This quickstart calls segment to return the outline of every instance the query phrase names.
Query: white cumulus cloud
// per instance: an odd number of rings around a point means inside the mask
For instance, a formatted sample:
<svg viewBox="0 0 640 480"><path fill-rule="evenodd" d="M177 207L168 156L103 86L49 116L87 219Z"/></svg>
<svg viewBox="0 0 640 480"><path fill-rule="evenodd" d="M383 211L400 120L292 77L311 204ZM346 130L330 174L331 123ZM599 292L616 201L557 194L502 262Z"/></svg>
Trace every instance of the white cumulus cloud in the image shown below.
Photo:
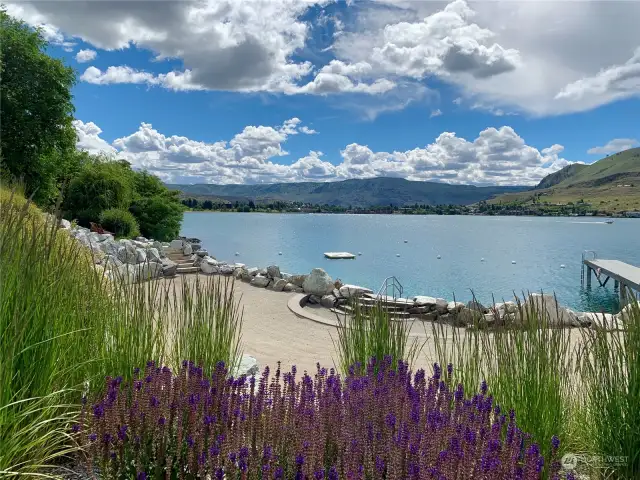
<svg viewBox="0 0 640 480"><path fill-rule="evenodd" d="M84 49L79 51L78 51L75 57L76 61L79 63L85 63L94 60L97 56L97 52L94 50L88 49Z"/></svg>
<svg viewBox="0 0 640 480"><path fill-rule="evenodd" d="M590 154L608 155L612 153L615 153L632 148L640 145L640 143L638 140L629 138L616 138L618 139L613 139L603 146L594 147L588 150L587 153Z"/></svg>

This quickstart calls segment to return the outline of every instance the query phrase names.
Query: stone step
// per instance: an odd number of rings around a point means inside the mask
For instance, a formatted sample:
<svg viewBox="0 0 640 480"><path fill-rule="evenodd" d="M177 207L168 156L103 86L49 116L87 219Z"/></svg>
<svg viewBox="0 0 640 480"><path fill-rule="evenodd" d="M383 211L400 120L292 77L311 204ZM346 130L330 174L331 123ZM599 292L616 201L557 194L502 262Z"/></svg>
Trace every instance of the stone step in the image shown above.
<svg viewBox="0 0 640 480"><path fill-rule="evenodd" d="M182 267L190 267L195 266L193 262L175 262L179 268Z"/></svg>
<svg viewBox="0 0 640 480"><path fill-rule="evenodd" d="M186 266L184 267L178 267L176 271L181 274L194 273L196 273L200 271L199 267L193 266Z"/></svg>
<svg viewBox="0 0 640 480"><path fill-rule="evenodd" d="M414 315L412 315L407 312L397 311L396 312L388 311L389 318L393 320L405 320L414 317ZM334 308L330 309L331 312L339 314L350 314L353 312L351 308L347 306L341 306L343 307ZM363 313L366 318L366 312L363 311Z"/></svg>

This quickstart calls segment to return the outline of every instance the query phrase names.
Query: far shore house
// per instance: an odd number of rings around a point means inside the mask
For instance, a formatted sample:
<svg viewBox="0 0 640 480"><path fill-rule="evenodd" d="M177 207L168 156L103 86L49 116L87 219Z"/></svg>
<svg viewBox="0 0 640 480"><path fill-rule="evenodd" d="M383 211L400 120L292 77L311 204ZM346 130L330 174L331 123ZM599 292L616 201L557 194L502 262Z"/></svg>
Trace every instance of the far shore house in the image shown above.
<svg viewBox="0 0 640 480"><path fill-rule="evenodd" d="M626 217L631 218L640 218L640 211L627 211L625 214Z"/></svg>

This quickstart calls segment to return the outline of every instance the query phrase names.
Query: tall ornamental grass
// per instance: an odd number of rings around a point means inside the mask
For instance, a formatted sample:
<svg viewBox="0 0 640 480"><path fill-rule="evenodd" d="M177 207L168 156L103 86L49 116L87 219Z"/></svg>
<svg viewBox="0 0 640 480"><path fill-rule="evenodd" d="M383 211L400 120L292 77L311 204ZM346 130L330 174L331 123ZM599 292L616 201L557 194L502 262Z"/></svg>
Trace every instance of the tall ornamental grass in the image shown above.
<svg viewBox="0 0 640 480"><path fill-rule="evenodd" d="M603 471L610 474L610 478L638 478L640 474L640 304L633 302L625 310L626 314L620 316L624 329L619 332L609 333L597 328L583 331L583 346L579 356L581 361L580 370L586 402L588 432L597 453L601 458L598 467ZM627 298L633 298L630 294Z"/></svg>
<svg viewBox="0 0 640 480"><path fill-rule="evenodd" d="M193 358L198 364L213 367L219 362L227 363L232 371L238 367L241 354L240 346L243 310L235 296L232 279L219 277L197 277L193 283L181 282L181 288L172 289L168 304L175 320L170 327L172 365L179 365L183 358Z"/></svg>
<svg viewBox="0 0 640 480"><path fill-rule="evenodd" d="M537 307L535 302L518 303L517 317L522 319L519 326L492 329L472 328L461 333L456 331L452 337L446 336L442 328L435 324L433 332L438 362L456 362L458 366L456 380L461 382L467 389L476 387L479 381L484 380L489 384L495 401L504 408L514 409L518 412L519 424L540 443L543 455L548 457L551 453L549 440L556 433L563 439L571 437L571 410L575 403L573 382L575 363L574 352L570 343L570 328L551 328L548 313L543 306Z"/></svg>
<svg viewBox="0 0 640 480"><path fill-rule="evenodd" d="M78 392L93 388L108 375L130 371L130 366L152 360L158 362L171 361L171 349L166 343L168 327L173 324L181 325L188 321L202 336L184 335L178 353L207 351L209 356L233 364L238 361L239 323L236 304L232 294L218 295L220 289L213 282L199 284L194 293L210 306L188 312L170 307L176 286L164 279L132 285L110 280L95 267L90 251L57 227L57 220L46 221L41 212L18 194L0 188L0 476L43 473L72 447L68 434L69 418L79 411ZM206 336L206 329L227 331L226 336Z"/></svg>
<svg viewBox="0 0 640 480"><path fill-rule="evenodd" d="M364 308L357 302L352 302L352 312L350 316L337 314L338 323L336 335L337 339L332 338L337 356L337 365L343 373L347 373L351 367L362 371L370 358L383 358L388 355L396 362L400 360L407 361L411 367L424 346L424 342L420 343L417 337L410 335L412 323L404 321L394 321L383 304L377 301L371 308Z"/></svg>
<svg viewBox="0 0 640 480"><path fill-rule="evenodd" d="M107 479L133 478L282 479L434 479L540 479L545 461L538 447L516 423L515 412L501 412L483 384L480 392L468 397L461 385L452 385L452 365L443 373L437 363L430 378L420 369L413 375L405 362L397 361L397 369L392 368L393 359L389 356L379 362L370 358L362 372L342 376L319 366L313 378L305 372L299 379L295 368L283 375L279 366L271 378L269 368L258 378L229 378L223 362L217 365L211 376L204 374L202 368L186 361L175 376L170 369L150 362L134 381L128 384L120 377L108 379L104 394L85 406L74 429L87 454L88 469ZM553 437L549 462L553 475L561 469L557 459L559 439Z"/></svg>

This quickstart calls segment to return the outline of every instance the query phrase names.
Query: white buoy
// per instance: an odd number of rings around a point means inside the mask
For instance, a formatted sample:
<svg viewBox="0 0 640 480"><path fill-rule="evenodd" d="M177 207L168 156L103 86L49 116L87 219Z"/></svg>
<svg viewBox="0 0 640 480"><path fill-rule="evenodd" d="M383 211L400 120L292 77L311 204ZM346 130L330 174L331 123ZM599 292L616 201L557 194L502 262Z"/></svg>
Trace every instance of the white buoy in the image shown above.
<svg viewBox="0 0 640 480"><path fill-rule="evenodd" d="M566 267L564 266L566 265L562 264L561 263L560 268L564 269Z"/></svg>
<svg viewBox="0 0 640 480"><path fill-rule="evenodd" d="M235 252L235 256L239 256L240 255L239 252Z"/></svg>
<svg viewBox="0 0 640 480"><path fill-rule="evenodd" d="M514 260L513 259L511 263L513 264L516 264L516 261Z"/></svg>
<svg viewBox="0 0 640 480"><path fill-rule="evenodd" d="M481 257L481 262L484 262L485 260L484 256L482 259Z"/></svg>
<svg viewBox="0 0 640 480"><path fill-rule="evenodd" d="M437 255L437 259L441 259L441 255Z"/></svg>
<svg viewBox="0 0 640 480"><path fill-rule="evenodd" d="M282 255L282 252L279 252L278 255Z"/></svg>
<svg viewBox="0 0 640 480"><path fill-rule="evenodd" d="M404 243L408 243L408 240L404 240Z"/></svg>
<svg viewBox="0 0 640 480"><path fill-rule="evenodd" d="M362 254L362 252L358 252L358 255L361 256Z"/></svg>
<svg viewBox="0 0 640 480"><path fill-rule="evenodd" d="M396 257L400 257L400 256L399 252L397 255L396 253Z"/></svg>

